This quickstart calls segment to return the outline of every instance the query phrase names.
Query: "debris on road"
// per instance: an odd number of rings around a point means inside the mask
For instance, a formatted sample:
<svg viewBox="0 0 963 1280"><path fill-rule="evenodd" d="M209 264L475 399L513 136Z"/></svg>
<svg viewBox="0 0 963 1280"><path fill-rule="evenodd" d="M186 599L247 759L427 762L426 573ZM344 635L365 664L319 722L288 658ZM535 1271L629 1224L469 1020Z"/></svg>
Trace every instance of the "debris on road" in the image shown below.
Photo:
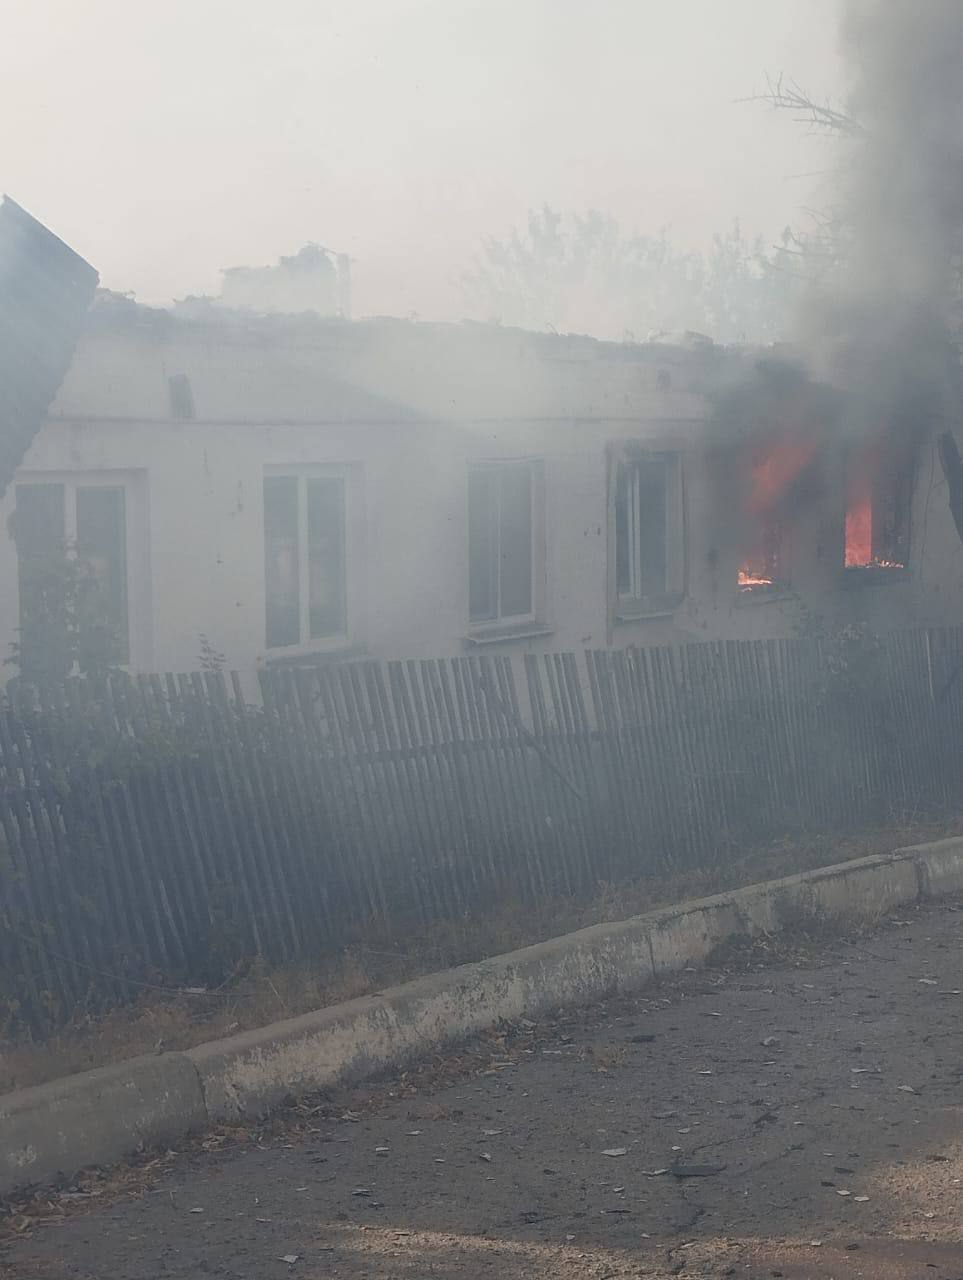
<svg viewBox="0 0 963 1280"><path fill-rule="evenodd" d="M727 1164L723 1163L715 1164L707 1163L699 1164L682 1162L672 1165L669 1171L676 1177L681 1179L690 1178L702 1178L714 1176L726 1170Z"/></svg>

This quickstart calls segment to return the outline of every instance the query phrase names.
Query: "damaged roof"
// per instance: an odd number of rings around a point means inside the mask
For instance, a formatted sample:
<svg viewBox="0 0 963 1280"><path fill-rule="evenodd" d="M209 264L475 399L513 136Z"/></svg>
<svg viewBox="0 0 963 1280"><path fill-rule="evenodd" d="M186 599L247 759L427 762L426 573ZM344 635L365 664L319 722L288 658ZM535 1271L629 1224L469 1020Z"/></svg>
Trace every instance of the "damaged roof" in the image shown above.
<svg viewBox="0 0 963 1280"><path fill-rule="evenodd" d="M90 310L76 358L50 413L53 420L165 421L185 415L171 413L170 378L191 385L191 416L195 422L269 425L278 424L471 423L516 420L701 420L706 417L705 389L717 383L727 350L688 336L673 342L608 342L581 335L557 335L471 322L439 323L376 317L351 322L309 313L265 315L206 305L196 298L169 311L144 307L125 296L101 292Z"/></svg>
<svg viewBox="0 0 963 1280"><path fill-rule="evenodd" d="M0 204L0 492L2 496L41 425L67 371L83 325L83 320L99 280L94 268L11 199L5 196Z"/></svg>

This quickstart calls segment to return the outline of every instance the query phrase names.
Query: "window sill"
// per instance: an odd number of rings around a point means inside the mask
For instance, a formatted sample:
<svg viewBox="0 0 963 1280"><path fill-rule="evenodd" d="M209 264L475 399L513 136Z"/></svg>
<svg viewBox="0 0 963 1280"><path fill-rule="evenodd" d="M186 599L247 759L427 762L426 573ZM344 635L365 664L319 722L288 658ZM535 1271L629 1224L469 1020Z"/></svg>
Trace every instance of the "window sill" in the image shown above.
<svg viewBox="0 0 963 1280"><path fill-rule="evenodd" d="M678 607L682 604L683 596L679 594L646 601L635 601L623 600L616 605L615 620L616 624L627 624L671 618Z"/></svg>
<svg viewBox="0 0 963 1280"><path fill-rule="evenodd" d="M552 635L555 629L533 620L521 623L499 626L494 626L472 630L464 637L464 644L471 647L544 637Z"/></svg>
<svg viewBox="0 0 963 1280"><path fill-rule="evenodd" d="M772 603L784 603L796 599L795 594L787 585L774 585L769 587L756 587L738 590L736 600L738 606L742 607Z"/></svg>
<svg viewBox="0 0 963 1280"><path fill-rule="evenodd" d="M911 571L908 566L889 567L866 565L845 568L842 573L841 582L847 588L851 587L855 588L880 585L887 583L906 581L911 578Z"/></svg>
<svg viewBox="0 0 963 1280"><path fill-rule="evenodd" d="M350 644L346 642L333 645L301 646L293 646L289 649L279 649L269 650L262 658L263 665L274 668L279 667L314 666L330 662L337 662L365 656L368 648L363 644Z"/></svg>

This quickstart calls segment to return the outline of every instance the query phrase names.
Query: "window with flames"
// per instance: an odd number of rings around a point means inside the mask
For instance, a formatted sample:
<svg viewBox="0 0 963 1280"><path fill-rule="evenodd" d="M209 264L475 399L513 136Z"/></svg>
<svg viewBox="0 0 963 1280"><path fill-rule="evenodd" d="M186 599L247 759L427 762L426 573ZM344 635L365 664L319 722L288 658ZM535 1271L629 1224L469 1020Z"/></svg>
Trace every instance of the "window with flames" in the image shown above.
<svg viewBox="0 0 963 1280"><path fill-rule="evenodd" d="M757 450L751 461L747 507L749 532L738 571L738 586L741 593L768 592L785 588L789 583L786 516L792 496L813 465L817 450L816 439L785 440Z"/></svg>
<svg viewBox="0 0 963 1280"><path fill-rule="evenodd" d="M746 552L738 573L738 584L740 591L745 592L774 589L786 584L787 576L785 572L783 551L784 531L781 522L773 517L759 523L754 543Z"/></svg>
<svg viewBox="0 0 963 1280"><path fill-rule="evenodd" d="M884 572L904 569L908 566L910 513L914 468L908 450L883 439L853 450L847 459L844 552L844 569Z"/></svg>

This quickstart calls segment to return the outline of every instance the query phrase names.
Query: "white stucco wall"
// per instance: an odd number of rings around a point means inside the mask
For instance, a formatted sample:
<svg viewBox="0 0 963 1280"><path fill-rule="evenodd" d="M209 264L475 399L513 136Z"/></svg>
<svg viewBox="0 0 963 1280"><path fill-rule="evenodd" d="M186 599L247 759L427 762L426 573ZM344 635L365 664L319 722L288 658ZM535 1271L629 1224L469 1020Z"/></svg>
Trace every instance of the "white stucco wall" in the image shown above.
<svg viewBox="0 0 963 1280"><path fill-rule="evenodd" d="M139 670L182 670L196 667L202 632L241 670L266 656L262 484L266 467L335 467L348 476L348 589L350 641L379 657L442 656L464 652L468 632L467 477L471 461L517 457L539 461L544 481L543 621L550 634L509 644L544 649L789 634L801 619L799 599L741 599L736 586L737 552L719 537L719 504L710 500L714 466L704 447L708 404L702 392L720 354L547 338L475 327L274 323L259 328L184 324L134 311L130 319L95 325L82 343L48 421L24 460L19 479L112 473L134 482L128 492L132 665ZM909 572L899 579L859 587L841 573L841 504L826 503L793 529L792 587L807 607L841 619L858 616L880 626L962 621L963 552L953 528L938 467L927 450L922 457L913 508ZM611 626L607 597L607 445L630 438L684 452L687 575L685 599L670 616ZM0 652L8 653L19 620L15 548L0 534ZM190 377L197 417L192 421L172 421L166 377L177 372ZM3 531L14 501L13 487L0 504Z"/></svg>

